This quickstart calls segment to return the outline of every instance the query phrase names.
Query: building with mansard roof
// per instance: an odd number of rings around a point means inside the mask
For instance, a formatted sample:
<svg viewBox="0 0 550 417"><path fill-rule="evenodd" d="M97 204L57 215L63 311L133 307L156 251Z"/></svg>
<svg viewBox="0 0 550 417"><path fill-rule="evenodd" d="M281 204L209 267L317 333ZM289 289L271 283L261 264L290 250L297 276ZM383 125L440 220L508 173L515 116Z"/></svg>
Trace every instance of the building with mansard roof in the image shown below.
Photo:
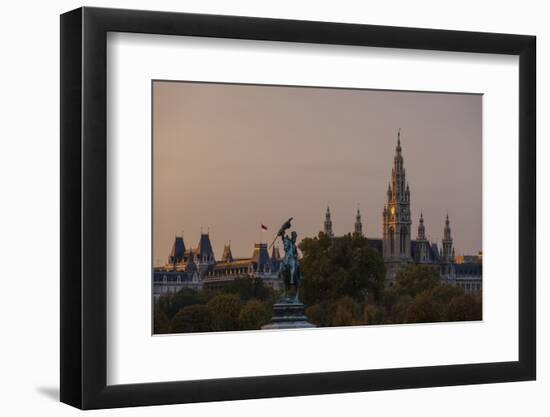
<svg viewBox="0 0 550 417"><path fill-rule="evenodd" d="M472 262L473 256L463 255L456 258L448 213L445 219L441 244L441 249L436 242L430 242L426 236L423 213L421 212L418 224L416 238L412 239L412 223L410 206L411 202L411 190L407 180L401 143L401 130L397 135L397 141L390 180L386 194L386 200L382 213L382 238L374 238L366 237L369 245L380 253L384 261L386 272L386 285L390 287L394 283L397 273L411 264L430 264L439 269L441 279L464 288L466 292L480 292L482 288L482 266L481 253ZM326 208L323 233L328 236L334 238L333 225L331 216L330 207ZM360 210L357 208L352 236L364 236Z"/></svg>
<svg viewBox="0 0 550 417"><path fill-rule="evenodd" d="M279 289L281 284L278 275L281 259L278 247L274 246L270 256L266 243L255 244L250 258L234 258L231 249L230 242L224 246L221 258L217 261L211 242L209 233L202 233L196 248L186 249L183 236L176 236L166 264L153 268L153 294L155 299L164 294L176 292L183 288L190 288L198 290L205 288L218 288L228 284L236 278L246 277L259 278L272 288Z"/></svg>

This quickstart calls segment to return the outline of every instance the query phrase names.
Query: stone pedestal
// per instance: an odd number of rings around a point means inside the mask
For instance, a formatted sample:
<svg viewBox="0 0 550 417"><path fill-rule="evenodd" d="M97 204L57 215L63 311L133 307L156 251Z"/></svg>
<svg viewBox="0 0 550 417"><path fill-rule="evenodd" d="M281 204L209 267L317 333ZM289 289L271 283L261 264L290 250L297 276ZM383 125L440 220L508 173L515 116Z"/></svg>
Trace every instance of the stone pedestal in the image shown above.
<svg viewBox="0 0 550 417"><path fill-rule="evenodd" d="M273 306L274 314L270 323L262 327L262 329L280 329L303 328L311 328L316 326L308 321L304 311L305 307L303 303L289 299L281 299Z"/></svg>

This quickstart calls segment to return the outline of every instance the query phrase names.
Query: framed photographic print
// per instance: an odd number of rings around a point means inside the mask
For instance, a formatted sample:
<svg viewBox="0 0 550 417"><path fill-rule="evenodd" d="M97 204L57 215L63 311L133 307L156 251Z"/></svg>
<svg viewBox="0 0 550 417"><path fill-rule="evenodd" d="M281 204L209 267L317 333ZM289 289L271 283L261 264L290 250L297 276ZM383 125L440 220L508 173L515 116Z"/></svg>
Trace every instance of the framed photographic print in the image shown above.
<svg viewBox="0 0 550 417"><path fill-rule="evenodd" d="M61 401L85 409L531 380L536 376L535 257L536 237L535 144L535 38L531 36L146 11L82 8L61 15Z"/></svg>

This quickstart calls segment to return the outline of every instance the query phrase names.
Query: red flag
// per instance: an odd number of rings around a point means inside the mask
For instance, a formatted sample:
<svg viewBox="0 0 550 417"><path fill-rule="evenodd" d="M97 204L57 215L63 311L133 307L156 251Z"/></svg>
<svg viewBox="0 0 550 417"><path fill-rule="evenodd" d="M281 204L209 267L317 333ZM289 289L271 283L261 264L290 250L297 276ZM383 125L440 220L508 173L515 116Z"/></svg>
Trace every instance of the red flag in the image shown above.
<svg viewBox="0 0 550 417"><path fill-rule="evenodd" d="M267 226L266 226L263 224L261 224L261 228L263 231L267 231L268 230Z"/></svg>

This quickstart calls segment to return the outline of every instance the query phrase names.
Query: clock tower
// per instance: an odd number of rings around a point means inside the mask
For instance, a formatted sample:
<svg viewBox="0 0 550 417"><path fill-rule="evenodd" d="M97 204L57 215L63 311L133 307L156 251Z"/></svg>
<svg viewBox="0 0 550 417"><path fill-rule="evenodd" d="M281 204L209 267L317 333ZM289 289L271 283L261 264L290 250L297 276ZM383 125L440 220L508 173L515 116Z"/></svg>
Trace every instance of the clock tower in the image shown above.
<svg viewBox="0 0 550 417"><path fill-rule="evenodd" d="M412 261L411 254L411 225L410 202L410 191L409 186L406 180L406 175L403 162L402 150L400 140L400 129L398 132L397 143L391 180L388 185L387 196L387 202L384 207L383 214L383 256L386 267L386 279L388 284L392 283L399 269Z"/></svg>

